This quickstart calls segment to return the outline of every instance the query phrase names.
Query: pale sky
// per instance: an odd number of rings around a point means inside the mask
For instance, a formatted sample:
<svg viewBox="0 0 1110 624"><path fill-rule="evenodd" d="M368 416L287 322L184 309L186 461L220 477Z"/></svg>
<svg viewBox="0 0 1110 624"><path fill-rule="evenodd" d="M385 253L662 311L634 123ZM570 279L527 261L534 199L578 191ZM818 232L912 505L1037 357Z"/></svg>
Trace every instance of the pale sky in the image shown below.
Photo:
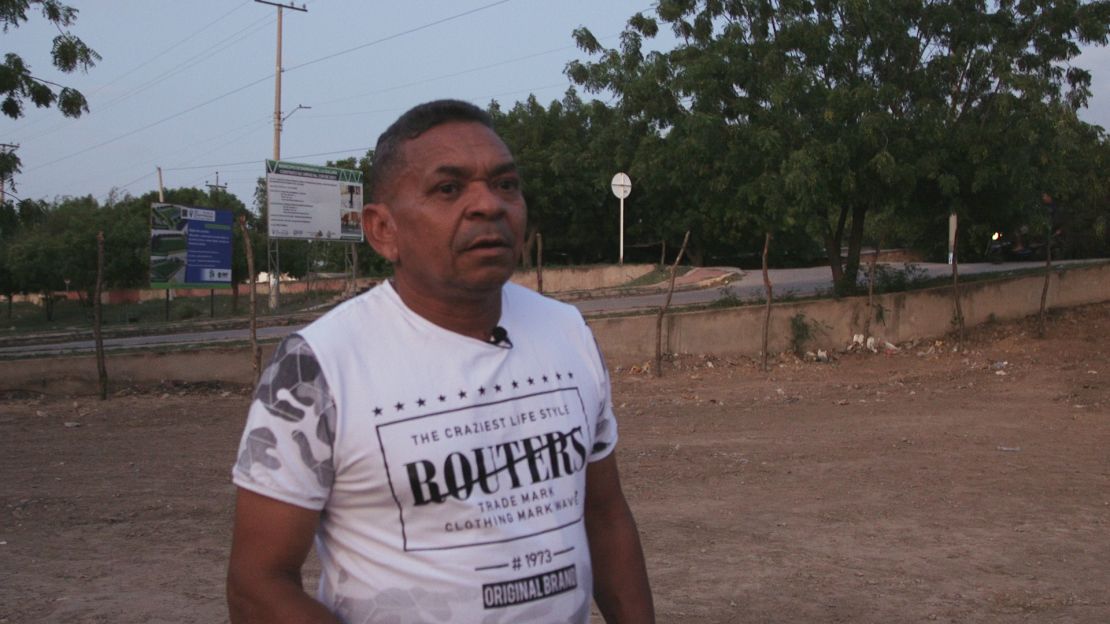
<svg viewBox="0 0 1110 624"><path fill-rule="evenodd" d="M80 89L89 100L90 113L77 120L64 119L55 109L30 109L23 119L0 118L0 142L18 144L24 172L17 179L16 197L53 199L58 196L91 194L103 201L112 188L138 195L157 188L156 166L163 167L165 187L201 186L218 180L250 207L256 178L264 175L264 159L272 157L276 23L274 7L246 0L67 0L80 12L73 32L104 57L88 74L61 75L50 66L48 52L54 32L37 13L22 27L4 34L3 51L19 52L38 76ZM281 140L282 159L315 164L365 153L391 121L412 105L443 96L467 100L484 107L494 98L506 109L532 92L545 105L560 98L571 83L562 72L568 60L588 58L574 47L571 31L580 26L588 26L606 47L614 47L629 15L651 9L655 0L410 0L390 3L361 0L297 0L307 4L308 13L284 10L282 109L287 118ZM1110 55L1105 48L1085 53L1076 63L1094 72L1094 97L1083 119L1110 128Z"/></svg>

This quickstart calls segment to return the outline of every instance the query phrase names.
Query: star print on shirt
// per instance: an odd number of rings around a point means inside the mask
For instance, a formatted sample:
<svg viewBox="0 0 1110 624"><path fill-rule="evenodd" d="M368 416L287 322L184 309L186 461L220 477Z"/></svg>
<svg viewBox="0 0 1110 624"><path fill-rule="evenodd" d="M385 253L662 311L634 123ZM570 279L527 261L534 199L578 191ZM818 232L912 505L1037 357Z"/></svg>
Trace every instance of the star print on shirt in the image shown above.
<svg viewBox="0 0 1110 624"><path fill-rule="evenodd" d="M501 393L510 389L519 390L524 382L531 387L539 383L551 383L555 380L574 379L574 373L570 371L539 375L535 377L529 376L521 380L513 379L507 384L496 383L489 386L482 385L474 389L478 395L484 397L491 394ZM441 403L446 403L449 397L445 394L436 394L434 399L417 398L414 403L420 407L425 407L431 401L435 400ZM399 401L391 406L397 412L404 411L406 403ZM459 390L456 395L460 399L467 399L469 395L468 390ZM374 416L381 416L384 411L382 407L374 407L372 411Z"/></svg>

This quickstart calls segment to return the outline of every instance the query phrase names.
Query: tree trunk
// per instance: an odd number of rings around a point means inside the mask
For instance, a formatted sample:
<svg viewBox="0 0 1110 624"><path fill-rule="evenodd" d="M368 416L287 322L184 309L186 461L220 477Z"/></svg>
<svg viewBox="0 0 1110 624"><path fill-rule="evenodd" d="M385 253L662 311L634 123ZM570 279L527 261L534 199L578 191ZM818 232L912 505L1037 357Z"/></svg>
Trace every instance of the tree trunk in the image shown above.
<svg viewBox="0 0 1110 624"><path fill-rule="evenodd" d="M543 277L542 273L543 269L542 254L543 250L542 239L542 234L535 232L536 253L537 261L536 265L537 285L537 292L542 293L543 291Z"/></svg>
<svg viewBox="0 0 1110 624"><path fill-rule="evenodd" d="M108 381L101 328L102 322L102 310L101 297L103 281L104 259L104 238L102 230L97 232L97 269L93 303L94 311L94 318L93 329L95 344L98 375L98 384L99 396L101 400L106 400L108 392Z"/></svg>
<svg viewBox="0 0 1110 624"><path fill-rule="evenodd" d="M690 235L689 229L685 234L683 242L675 261L671 268L669 289L665 301L658 314L656 322L656 335L654 369L654 373L657 378L662 376L661 364L662 360L662 328L663 320L671 302L677 274L677 268L685 251Z"/></svg>
<svg viewBox="0 0 1110 624"><path fill-rule="evenodd" d="M538 232L536 228L529 228L523 244L523 251L521 258L522 268L529 271L532 267L532 262L533 246L536 240L536 236Z"/></svg>
<svg viewBox="0 0 1110 624"><path fill-rule="evenodd" d="M233 280L231 285L233 298L232 299L232 314L234 315L238 313L239 287L238 281Z"/></svg>
<svg viewBox="0 0 1110 624"><path fill-rule="evenodd" d="M765 373L768 371L768 353L769 329L773 297L773 291L768 271L768 256L769 246L772 236L770 232L765 234L765 242L762 254L762 273L766 294L766 304L763 327L762 338L762 349L761 353L762 361L762 367Z"/></svg>
<svg viewBox="0 0 1110 624"><path fill-rule="evenodd" d="M1038 320L1038 337L1043 338L1045 334L1046 319L1045 319L1047 299L1052 271L1052 233L1051 230L1045 248L1046 254L1045 277L1041 296Z"/></svg>
<svg viewBox="0 0 1110 624"><path fill-rule="evenodd" d="M959 289L958 274L958 250L959 228L957 225L953 239L952 268L952 288L956 318L958 329L958 335L961 342L965 339L965 323L963 314Z"/></svg>
<svg viewBox="0 0 1110 624"><path fill-rule="evenodd" d="M848 241L848 252L845 262L845 267L841 283L843 292L848 293L855 291L860 263L860 254L864 230L864 224L866 212L866 207L858 203L852 207L852 221Z"/></svg>
<svg viewBox="0 0 1110 624"><path fill-rule="evenodd" d="M695 246L688 249L686 254L693 266L700 267L704 265L704 251L695 245Z"/></svg>
<svg viewBox="0 0 1110 624"><path fill-rule="evenodd" d="M831 230L827 230L825 236L825 246L827 259L831 271L833 284L840 284L843 278L843 270L842 259L840 255L840 244L834 237Z"/></svg>
<svg viewBox="0 0 1110 624"><path fill-rule="evenodd" d="M828 225L826 215L825 240L826 254L828 259L834 284L840 284L843 278L843 267L841 253L843 235L848 213L848 205L840 205L839 213L835 230Z"/></svg>
<svg viewBox="0 0 1110 624"><path fill-rule="evenodd" d="M256 293L256 277L253 254L253 248L246 222L245 216L240 216L239 223L243 236L250 284L249 297L250 340L252 359L252 368L255 386L259 382L261 370L261 355L257 340L257 316Z"/></svg>
<svg viewBox="0 0 1110 624"><path fill-rule="evenodd" d="M52 293L48 292L44 292L42 297L46 318L48 322L53 322L54 310L55 299Z"/></svg>
<svg viewBox="0 0 1110 624"><path fill-rule="evenodd" d="M870 329L872 321L874 317L874 289L876 268L882 245L882 241L880 240L871 259L869 264L868 283L868 315L865 322L863 334L866 339L870 334Z"/></svg>

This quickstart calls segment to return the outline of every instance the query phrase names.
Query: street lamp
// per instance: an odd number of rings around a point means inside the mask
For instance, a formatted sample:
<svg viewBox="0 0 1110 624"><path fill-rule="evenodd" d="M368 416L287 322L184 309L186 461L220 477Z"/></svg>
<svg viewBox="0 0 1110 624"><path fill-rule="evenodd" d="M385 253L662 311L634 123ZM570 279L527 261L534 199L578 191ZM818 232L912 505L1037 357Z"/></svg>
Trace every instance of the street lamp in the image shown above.
<svg viewBox="0 0 1110 624"><path fill-rule="evenodd" d="M311 109L311 106L306 106L298 104L294 109L284 116L281 120L283 122L289 118L294 113L301 109Z"/></svg>

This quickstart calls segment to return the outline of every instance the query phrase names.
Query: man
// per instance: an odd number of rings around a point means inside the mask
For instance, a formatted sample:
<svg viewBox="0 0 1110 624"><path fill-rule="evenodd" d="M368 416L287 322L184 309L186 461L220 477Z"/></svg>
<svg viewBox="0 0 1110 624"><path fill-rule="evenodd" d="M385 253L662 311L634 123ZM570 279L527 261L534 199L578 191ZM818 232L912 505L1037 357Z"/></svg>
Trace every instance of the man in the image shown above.
<svg viewBox="0 0 1110 624"><path fill-rule="evenodd" d="M335 309L279 346L255 393L233 475L239 489L228 581L231 622L490 622L588 622L590 590L607 622L653 622L652 601L637 530L621 490L613 448L617 438L607 374L591 334L575 309L507 282L519 258L527 214L520 179L509 150L492 129L489 116L470 104L450 100L427 103L405 113L382 136L376 146L372 202L363 209L363 229L371 246L394 265L394 279ZM316 601L301 589L301 568L314 538L323 569Z"/></svg>

